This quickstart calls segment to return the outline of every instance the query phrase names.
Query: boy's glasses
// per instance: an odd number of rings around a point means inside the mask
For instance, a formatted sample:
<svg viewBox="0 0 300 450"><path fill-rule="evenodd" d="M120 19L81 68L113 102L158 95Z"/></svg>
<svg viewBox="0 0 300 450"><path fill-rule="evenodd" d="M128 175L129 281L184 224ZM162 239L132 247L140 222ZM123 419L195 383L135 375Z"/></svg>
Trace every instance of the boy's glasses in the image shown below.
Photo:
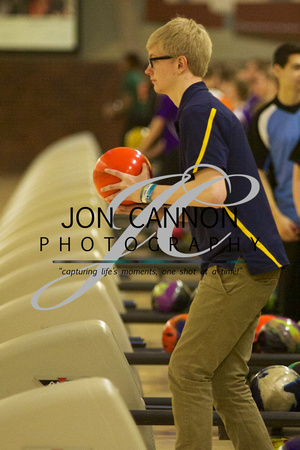
<svg viewBox="0 0 300 450"><path fill-rule="evenodd" d="M172 57L170 56L163 56L159 57L150 57L148 60L151 67L153 68L153 61L162 60L172 59Z"/></svg>

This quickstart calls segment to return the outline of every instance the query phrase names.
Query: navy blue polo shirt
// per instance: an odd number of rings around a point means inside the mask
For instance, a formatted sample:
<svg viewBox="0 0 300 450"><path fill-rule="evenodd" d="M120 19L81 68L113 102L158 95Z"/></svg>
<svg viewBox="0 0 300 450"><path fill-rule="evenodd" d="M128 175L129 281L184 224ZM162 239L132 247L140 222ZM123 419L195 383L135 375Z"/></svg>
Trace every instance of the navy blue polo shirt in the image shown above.
<svg viewBox="0 0 300 450"><path fill-rule="evenodd" d="M238 176L230 177L231 189L228 193L224 206L218 209L210 207L187 207L193 241L191 251L200 252L207 249L201 256L203 260L202 271L215 264L230 270L234 268L235 262L241 257L246 263L249 271L253 274L264 273L286 265L288 261L269 206L267 198L261 184L255 161L242 126L236 116L224 105L208 91L204 82L192 84L184 93L179 108L176 122L176 126L180 140L180 170L184 171L196 164L208 164L221 168L229 175L248 175L258 179L261 188L255 198L238 206L226 206L240 201L246 197L250 190L250 183L248 179Z"/></svg>

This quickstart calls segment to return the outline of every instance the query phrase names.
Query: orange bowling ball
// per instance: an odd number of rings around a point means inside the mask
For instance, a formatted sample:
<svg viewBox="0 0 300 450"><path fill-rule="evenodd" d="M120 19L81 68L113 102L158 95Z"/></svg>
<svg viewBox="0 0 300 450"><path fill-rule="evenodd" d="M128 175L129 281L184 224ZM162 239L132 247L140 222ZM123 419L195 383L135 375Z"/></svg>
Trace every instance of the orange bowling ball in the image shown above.
<svg viewBox="0 0 300 450"><path fill-rule="evenodd" d="M172 353L181 335L183 329L185 325L188 316L187 312L183 314L176 315L167 321L164 327L162 335L162 342L164 350L168 353Z"/></svg>
<svg viewBox="0 0 300 450"><path fill-rule="evenodd" d="M116 147L106 152L98 159L93 172L93 179L95 187L99 195L104 198L118 191L119 190L113 190L105 192L104 193L100 191L102 187L119 182L121 180L117 177L106 173L103 171L107 168L118 170L124 173L136 176L140 174L142 170L142 164L147 163L150 170L150 177L153 176L150 163L146 157L139 151L135 149L127 147ZM132 201L123 201L122 205L130 205L135 203Z"/></svg>
<svg viewBox="0 0 300 450"><path fill-rule="evenodd" d="M276 316L271 314L264 314L260 315L258 324L255 331L255 335L253 345L253 351L254 353L258 353L261 351L260 346L258 342L258 337L261 329L265 324L271 320L271 319L276 318Z"/></svg>

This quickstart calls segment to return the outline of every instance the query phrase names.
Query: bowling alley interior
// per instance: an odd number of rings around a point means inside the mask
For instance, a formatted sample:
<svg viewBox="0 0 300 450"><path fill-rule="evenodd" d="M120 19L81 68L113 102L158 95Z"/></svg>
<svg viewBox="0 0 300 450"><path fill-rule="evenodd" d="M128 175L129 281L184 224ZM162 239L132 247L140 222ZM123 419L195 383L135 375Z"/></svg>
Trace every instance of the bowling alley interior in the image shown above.
<svg viewBox="0 0 300 450"><path fill-rule="evenodd" d="M121 171L125 164L124 147L132 149L149 163L153 176L163 176L170 162L160 151L166 143L161 130L143 157L143 145L152 133L151 123L156 116L159 97L144 72L148 66L147 41L152 32L176 16L192 18L206 27L214 46L206 82L213 95L224 97L232 111L241 111L253 88L263 104L276 95L276 84L270 70L273 51L284 42L300 43L300 1L224 0L64 0L58 1L0 0L0 250L1 254L0 297L0 447L4 450L30 449L175 450L176 436L168 376L168 363L183 329L202 274L198 258L175 258L164 252L156 238L159 222L157 216L144 226L134 226L132 217L124 214L107 217L108 205L100 191L100 158L117 148L116 169ZM256 335L246 383L252 390L276 450L300 449L300 323L278 316L276 289L261 315L261 328ZM212 410L213 431L212 450L228 450L234 447L217 412ZM183 253L191 251L193 242L188 225L176 224L170 236L170 246ZM129 101L133 79L125 78L131 70L138 72L139 89ZM128 101L142 102L142 109L130 115ZM241 76L239 85L231 82L238 72ZM287 385L297 387L287 393ZM272 335L266 344L268 329Z"/></svg>

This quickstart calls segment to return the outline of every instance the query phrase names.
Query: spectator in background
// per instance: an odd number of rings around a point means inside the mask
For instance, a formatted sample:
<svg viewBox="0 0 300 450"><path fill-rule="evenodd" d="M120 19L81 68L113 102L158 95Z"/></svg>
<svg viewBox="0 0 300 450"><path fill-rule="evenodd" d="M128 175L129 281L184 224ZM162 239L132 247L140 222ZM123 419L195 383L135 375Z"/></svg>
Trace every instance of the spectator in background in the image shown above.
<svg viewBox="0 0 300 450"><path fill-rule="evenodd" d="M237 78L243 82L248 86L249 92L248 98L246 99L243 110L250 121L260 106L274 98L277 92L278 86L277 81L272 71L270 63L259 59L249 59L237 72Z"/></svg>
<svg viewBox="0 0 300 450"><path fill-rule="evenodd" d="M241 79L237 76L237 71L234 66L227 63L215 62L209 66L208 71L204 79L204 81L210 92L231 110L235 113L243 125L244 129L247 130L251 117L246 104L249 94L248 82Z"/></svg>
<svg viewBox="0 0 300 450"><path fill-rule="evenodd" d="M272 211L278 230L285 247L291 265L282 272L278 286L278 306L280 310L280 314L298 321L300 317L300 225L292 195L293 164L290 160L292 152L299 147L300 137L300 45L286 43L280 46L275 52L273 58L273 69L279 85L277 96L261 108L251 122L248 137Z"/></svg>
<svg viewBox="0 0 300 450"><path fill-rule="evenodd" d="M275 76L269 63L260 63L255 74L254 74L253 78L250 83L249 87L251 91L258 99L258 101L256 105L256 109L266 103L270 101L274 98L277 93L278 89L278 84Z"/></svg>
<svg viewBox="0 0 300 450"><path fill-rule="evenodd" d="M210 92L231 110L232 110L232 105L230 101L226 96L222 90L222 84L225 79L231 74L232 74L232 70L228 66L221 62L215 62L209 64L207 72L203 80Z"/></svg>
<svg viewBox="0 0 300 450"><path fill-rule="evenodd" d="M123 142L126 132L137 126L147 126L151 121L154 111L155 97L154 92L146 76L145 76L141 61L137 54L133 53L127 53L122 59L119 67L122 75L120 91L120 98L109 104L104 106L103 111L105 116L112 119L122 116L124 120L124 127L122 139Z"/></svg>
<svg viewBox="0 0 300 450"><path fill-rule="evenodd" d="M178 136L174 124L177 114L177 108L169 97L165 95L160 95L158 99L158 106L153 118L149 125L149 133L142 140L139 146L139 150L148 158L153 166L155 176L173 174L179 173L178 147L179 143ZM172 180L166 180L167 184L171 184Z"/></svg>
<svg viewBox="0 0 300 450"><path fill-rule="evenodd" d="M246 84L250 85L255 77L260 66L266 63L262 60L257 58L253 58L245 61L240 68L239 67L238 74L239 78L245 82Z"/></svg>
<svg viewBox="0 0 300 450"><path fill-rule="evenodd" d="M245 131L247 131L251 118L249 113L245 105L249 95L249 90L247 84L243 81L238 78L234 73L225 78L221 85L222 91L227 99L228 98L232 106L232 110L238 118L244 127Z"/></svg>
<svg viewBox="0 0 300 450"><path fill-rule="evenodd" d="M150 92L150 84L145 76L141 61L137 55L133 53L127 53L122 62L121 68L124 74L121 83L122 98L126 124L125 127L128 130L135 126L139 125L144 126L148 125L153 113L153 104L150 100L149 96Z"/></svg>

